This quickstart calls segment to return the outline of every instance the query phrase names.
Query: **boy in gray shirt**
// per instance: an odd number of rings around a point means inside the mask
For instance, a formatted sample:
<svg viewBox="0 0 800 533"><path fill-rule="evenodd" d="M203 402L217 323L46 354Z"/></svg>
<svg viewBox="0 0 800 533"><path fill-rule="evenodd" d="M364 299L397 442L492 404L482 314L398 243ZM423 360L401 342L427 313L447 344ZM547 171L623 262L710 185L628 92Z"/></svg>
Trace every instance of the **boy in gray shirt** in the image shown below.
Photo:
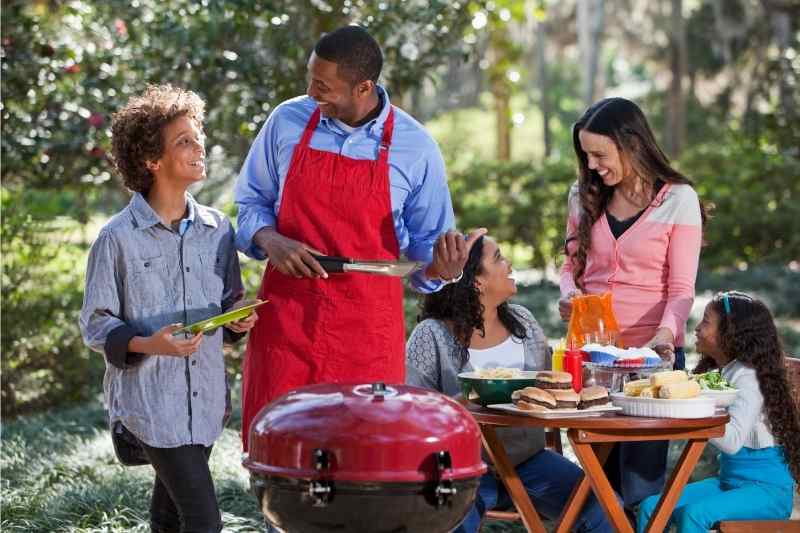
<svg viewBox="0 0 800 533"><path fill-rule="evenodd" d="M115 115L112 126L114 162L127 188L134 192L131 202L103 227L90 252L80 327L86 345L105 356L104 394L116 450L124 464L153 464L156 474L151 504L151 527L153 531L218 532L223 527L207 462L214 442L221 433L230 404L222 347L223 339L237 341L256 323L255 314L206 335L175 334L182 326L232 309L244 296L232 225L220 211L198 204L186 189L206 177L204 136L202 126L205 104L195 93L164 85L148 87L144 94L133 98Z"/></svg>

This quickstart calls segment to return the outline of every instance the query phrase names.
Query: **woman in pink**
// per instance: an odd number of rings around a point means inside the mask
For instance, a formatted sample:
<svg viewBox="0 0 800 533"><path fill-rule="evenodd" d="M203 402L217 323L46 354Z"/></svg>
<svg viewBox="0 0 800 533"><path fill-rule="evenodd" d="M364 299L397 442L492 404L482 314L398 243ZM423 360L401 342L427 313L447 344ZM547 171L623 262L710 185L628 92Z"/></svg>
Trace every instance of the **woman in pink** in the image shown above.
<svg viewBox="0 0 800 533"><path fill-rule="evenodd" d="M613 308L621 330L620 342L626 347L650 346L677 368L685 366L683 350L686 321L692 305L702 236L703 210L690 180L674 169L658 145L643 113L633 102L622 98L608 98L593 104L573 126L573 140L579 168L579 181L570 189L564 264L561 273L559 310L566 321L571 313L571 298L579 294L612 293ZM660 491L664 482L667 442L653 442L618 447L606 463L607 473L628 507Z"/></svg>

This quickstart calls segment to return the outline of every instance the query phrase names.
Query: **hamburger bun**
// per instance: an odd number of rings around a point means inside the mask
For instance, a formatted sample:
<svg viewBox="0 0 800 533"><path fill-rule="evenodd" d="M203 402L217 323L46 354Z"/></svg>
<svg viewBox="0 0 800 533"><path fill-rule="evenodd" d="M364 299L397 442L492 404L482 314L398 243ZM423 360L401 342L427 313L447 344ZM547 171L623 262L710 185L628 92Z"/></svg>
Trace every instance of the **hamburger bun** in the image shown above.
<svg viewBox="0 0 800 533"><path fill-rule="evenodd" d="M600 386L591 386L593 387L584 388L580 394L580 402L578 406L579 409L585 409L590 407L608 404L610 400L607 388Z"/></svg>
<svg viewBox="0 0 800 533"><path fill-rule="evenodd" d="M534 386L543 389L572 389L572 375L566 372L550 371L539 371L534 378Z"/></svg>
<svg viewBox="0 0 800 533"><path fill-rule="evenodd" d="M532 403L524 400L517 400L514 404L518 409L526 411L541 412L549 412L553 410L536 403Z"/></svg>
<svg viewBox="0 0 800 533"><path fill-rule="evenodd" d="M580 401L580 395L576 393L570 388L569 390L555 389L548 391L556 400L556 408L561 409L573 409L577 408Z"/></svg>
<svg viewBox="0 0 800 533"><path fill-rule="evenodd" d="M531 410L530 406L535 405L549 410L557 407L557 401L549 392L535 387L527 387L520 390L514 391L511 396L513 403L522 409Z"/></svg>

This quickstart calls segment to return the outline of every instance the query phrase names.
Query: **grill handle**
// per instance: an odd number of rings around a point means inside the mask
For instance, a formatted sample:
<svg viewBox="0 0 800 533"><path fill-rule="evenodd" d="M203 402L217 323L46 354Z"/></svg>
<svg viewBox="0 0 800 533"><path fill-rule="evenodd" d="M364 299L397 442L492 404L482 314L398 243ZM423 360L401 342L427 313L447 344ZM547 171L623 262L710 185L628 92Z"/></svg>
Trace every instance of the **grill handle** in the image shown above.
<svg viewBox="0 0 800 533"><path fill-rule="evenodd" d="M444 450L436 452L435 456L437 468L437 484L435 489L436 503L437 508L447 505L452 506L452 499L458 491L450 479L444 479L445 471L452 470L452 459L448 451Z"/></svg>
<svg viewBox="0 0 800 533"><path fill-rule="evenodd" d="M330 467L330 455L328 451L318 448L313 451L313 459L314 469L320 474L319 478L310 482L309 487L309 495L312 501L313 507L325 507L332 500L334 487L333 482L323 477L328 471Z"/></svg>

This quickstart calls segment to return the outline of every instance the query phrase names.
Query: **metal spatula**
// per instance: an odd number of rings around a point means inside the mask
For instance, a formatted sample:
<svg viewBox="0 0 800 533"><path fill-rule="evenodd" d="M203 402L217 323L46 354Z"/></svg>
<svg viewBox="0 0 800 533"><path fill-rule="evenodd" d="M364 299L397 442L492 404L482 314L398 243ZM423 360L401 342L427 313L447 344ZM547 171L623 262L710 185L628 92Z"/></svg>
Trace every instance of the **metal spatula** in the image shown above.
<svg viewBox="0 0 800 533"><path fill-rule="evenodd" d="M325 270L329 273L358 272L390 276L402 277L410 275L425 265L421 262L405 261L363 261L345 257L329 256L320 256L314 255L315 258Z"/></svg>

